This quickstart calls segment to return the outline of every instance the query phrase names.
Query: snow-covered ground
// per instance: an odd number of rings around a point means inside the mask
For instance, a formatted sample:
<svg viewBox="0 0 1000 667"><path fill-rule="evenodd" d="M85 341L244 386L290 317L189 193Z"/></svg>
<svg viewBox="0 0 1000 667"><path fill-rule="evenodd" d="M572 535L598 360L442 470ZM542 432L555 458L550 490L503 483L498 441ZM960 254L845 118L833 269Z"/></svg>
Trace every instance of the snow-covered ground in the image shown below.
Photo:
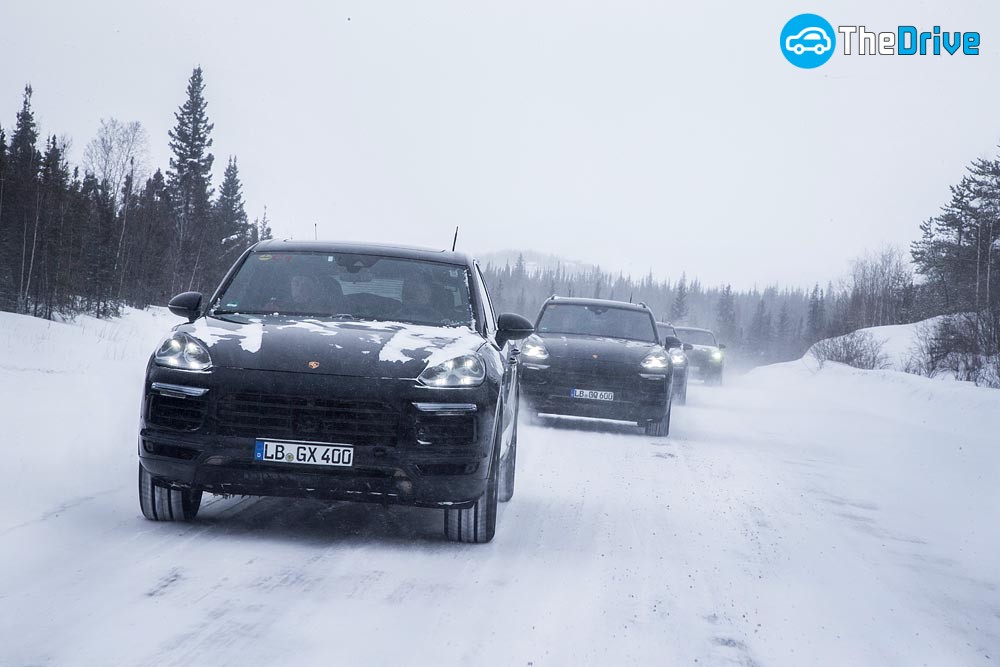
<svg viewBox="0 0 1000 667"><path fill-rule="evenodd" d="M0 665L351 665L368 664L625 665L987 665L1000 660L1000 439L1000 392L886 371L860 371L829 363L819 370L803 361L761 368L718 388L692 385L687 407L675 409L672 435L658 441L630 427L556 420L543 427L521 426L516 497L503 508L497 538L488 546L444 543L437 511L276 499L209 499L195 524L155 524L140 518L136 498L135 428L143 370L148 353L175 319L162 311L130 312L123 321L63 325L0 313L0 421L5 429L5 478L0 487Z"/></svg>
<svg viewBox="0 0 1000 667"><path fill-rule="evenodd" d="M869 333L875 341L881 344L881 352L885 357L887 368L892 370L903 371L908 367L912 358L918 349L920 336L930 336L942 318L937 316L912 324L894 325L864 328L858 331Z"/></svg>

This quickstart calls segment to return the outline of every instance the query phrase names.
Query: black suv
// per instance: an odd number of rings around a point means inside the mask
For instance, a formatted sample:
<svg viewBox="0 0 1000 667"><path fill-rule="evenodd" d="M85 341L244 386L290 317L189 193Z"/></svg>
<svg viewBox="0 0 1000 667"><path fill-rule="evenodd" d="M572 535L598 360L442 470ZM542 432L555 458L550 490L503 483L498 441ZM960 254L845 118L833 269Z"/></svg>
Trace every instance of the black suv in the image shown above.
<svg viewBox="0 0 1000 667"><path fill-rule="evenodd" d="M166 337L147 364L139 439L139 497L142 514L153 520L190 520L197 514L203 493L286 496L396 503L445 508L445 536L462 542L487 542L494 537L498 503L513 495L517 433L518 359L512 343L532 333L531 322L512 313L496 317L478 264L465 254L380 246L308 242L263 241L241 256L204 308L201 293L187 292L171 300L170 311L189 319Z"/></svg>
<svg viewBox="0 0 1000 667"><path fill-rule="evenodd" d="M702 379L708 384L722 384L725 364L725 344L719 344L712 330L690 327L676 327L677 336L684 342L691 345L692 349L687 352L689 368L694 370L697 376Z"/></svg>
<svg viewBox="0 0 1000 667"><path fill-rule="evenodd" d="M675 328L671 324L657 321L656 325L661 341L670 354L674 377L672 382L674 399L681 405L686 405L689 371L689 361L686 353L694 348L690 343L683 343L677 335Z"/></svg>
<svg viewBox="0 0 1000 667"><path fill-rule="evenodd" d="M535 333L522 344L522 389L532 416L541 413L631 421L645 427L647 434L664 437L669 433L672 399L672 368L669 354L661 344L652 312L645 305L595 299L551 297L542 306L535 325Z"/></svg>

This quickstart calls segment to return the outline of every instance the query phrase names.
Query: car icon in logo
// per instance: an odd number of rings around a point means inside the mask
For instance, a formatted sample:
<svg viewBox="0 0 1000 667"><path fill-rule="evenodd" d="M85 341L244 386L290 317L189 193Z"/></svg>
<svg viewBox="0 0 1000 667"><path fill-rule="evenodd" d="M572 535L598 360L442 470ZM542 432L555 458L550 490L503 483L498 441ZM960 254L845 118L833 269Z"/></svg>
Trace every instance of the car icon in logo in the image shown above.
<svg viewBox="0 0 1000 667"><path fill-rule="evenodd" d="M825 53L831 49L832 42L829 36L822 28L816 27L808 27L794 35L790 36L786 39L785 48L790 51L800 56L807 51L813 52L818 55Z"/></svg>

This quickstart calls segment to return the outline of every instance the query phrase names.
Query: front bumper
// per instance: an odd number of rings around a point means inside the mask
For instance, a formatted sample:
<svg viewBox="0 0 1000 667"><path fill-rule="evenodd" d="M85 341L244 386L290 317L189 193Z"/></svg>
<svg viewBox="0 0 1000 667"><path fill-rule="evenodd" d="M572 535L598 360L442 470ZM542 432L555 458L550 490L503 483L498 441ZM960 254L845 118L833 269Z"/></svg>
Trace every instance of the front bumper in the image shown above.
<svg viewBox="0 0 1000 667"><path fill-rule="evenodd" d="M591 368L585 365L552 366L522 363L521 391L529 409L540 413L608 419L641 423L662 419L666 410L671 379L670 374L645 374L627 366ZM614 392L614 401L571 398L571 389L589 389Z"/></svg>
<svg viewBox="0 0 1000 667"><path fill-rule="evenodd" d="M411 380L377 379L217 368L209 373L197 374L151 366L147 373L139 439L140 464L154 477L169 484L221 494L285 496L460 507L473 503L486 488L496 415L498 387L489 380L477 388L431 389ZM354 464L349 468L263 462L253 460L257 438L353 445ZM165 395L160 385L179 385L208 389L201 397ZM456 410L441 412L441 405L456 405Z"/></svg>
<svg viewBox="0 0 1000 667"><path fill-rule="evenodd" d="M706 358L693 363L689 362L689 369L692 373L692 377L704 378L722 376L724 365L724 361L717 361Z"/></svg>

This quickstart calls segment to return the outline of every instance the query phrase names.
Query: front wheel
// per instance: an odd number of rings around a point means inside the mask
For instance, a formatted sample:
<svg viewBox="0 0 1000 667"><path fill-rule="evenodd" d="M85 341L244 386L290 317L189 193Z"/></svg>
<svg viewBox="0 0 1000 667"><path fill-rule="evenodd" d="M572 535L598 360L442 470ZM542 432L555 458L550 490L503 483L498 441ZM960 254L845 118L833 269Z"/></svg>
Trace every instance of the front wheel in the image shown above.
<svg viewBox="0 0 1000 667"><path fill-rule="evenodd" d="M202 499L202 491L172 488L157 481L139 463L139 499L141 512L146 519L157 521L192 521L199 511Z"/></svg>
<svg viewBox="0 0 1000 667"><path fill-rule="evenodd" d="M645 435L655 437L665 437L669 435L671 415L672 405L672 397L669 396L665 414L661 419L645 423Z"/></svg>
<svg viewBox="0 0 1000 667"><path fill-rule="evenodd" d="M444 532L446 539L457 542L472 543L488 543L495 536L499 495L500 449L500 429L497 428L498 433L495 439L486 489L471 507L460 509L445 509L444 514Z"/></svg>

